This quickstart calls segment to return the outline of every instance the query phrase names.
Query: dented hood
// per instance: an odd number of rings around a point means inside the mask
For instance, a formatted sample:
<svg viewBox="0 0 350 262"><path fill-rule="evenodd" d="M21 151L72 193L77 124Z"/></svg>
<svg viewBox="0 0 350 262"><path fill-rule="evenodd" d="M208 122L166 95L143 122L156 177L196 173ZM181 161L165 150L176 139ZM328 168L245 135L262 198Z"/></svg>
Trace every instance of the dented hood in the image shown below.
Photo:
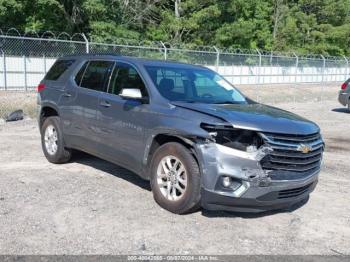
<svg viewBox="0 0 350 262"><path fill-rule="evenodd" d="M319 127L314 123L308 120L290 112L273 107L261 104L215 104L190 103L182 102L173 102L171 104L184 108L202 113L220 118L232 124L235 128L239 128L265 132L293 134L309 134L319 132Z"/></svg>

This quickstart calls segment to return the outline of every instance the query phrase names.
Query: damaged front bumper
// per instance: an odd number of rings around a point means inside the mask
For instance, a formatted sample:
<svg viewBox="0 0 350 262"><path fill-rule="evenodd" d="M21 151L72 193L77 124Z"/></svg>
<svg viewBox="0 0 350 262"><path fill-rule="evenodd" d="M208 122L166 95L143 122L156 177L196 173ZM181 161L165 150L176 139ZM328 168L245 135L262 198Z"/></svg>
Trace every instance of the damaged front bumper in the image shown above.
<svg viewBox="0 0 350 262"><path fill-rule="evenodd" d="M228 210L242 212L259 212L287 208L307 198L317 184L319 169L308 173L288 172L276 170L272 171L268 171L263 169L260 164L261 159L273 149L262 146L259 150L252 152L246 152L217 144L213 142L203 142L195 145L195 149L201 163L202 179L202 207L209 210ZM223 179L228 179L232 184L224 186Z"/></svg>

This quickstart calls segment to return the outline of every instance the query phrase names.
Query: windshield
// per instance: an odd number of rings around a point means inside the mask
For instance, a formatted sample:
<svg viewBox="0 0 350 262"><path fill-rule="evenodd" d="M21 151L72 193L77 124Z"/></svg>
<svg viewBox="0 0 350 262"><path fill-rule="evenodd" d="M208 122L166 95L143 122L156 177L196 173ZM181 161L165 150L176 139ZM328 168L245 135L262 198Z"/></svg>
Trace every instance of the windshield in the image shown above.
<svg viewBox="0 0 350 262"><path fill-rule="evenodd" d="M208 69L182 68L163 66L146 66L146 69L156 87L162 96L172 101L180 101L192 103L205 103L228 104L245 103L246 101L245 97L232 85L222 77L216 73Z"/></svg>

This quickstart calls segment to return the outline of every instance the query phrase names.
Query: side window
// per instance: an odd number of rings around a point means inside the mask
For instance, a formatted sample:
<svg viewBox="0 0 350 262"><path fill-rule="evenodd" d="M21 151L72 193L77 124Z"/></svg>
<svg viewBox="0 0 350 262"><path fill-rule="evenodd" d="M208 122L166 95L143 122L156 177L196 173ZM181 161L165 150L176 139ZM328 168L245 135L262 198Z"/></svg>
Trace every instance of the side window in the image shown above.
<svg viewBox="0 0 350 262"><path fill-rule="evenodd" d="M90 62L85 62L84 64L79 71L75 77L75 81L78 86L80 86L81 81L86 68L89 63Z"/></svg>
<svg viewBox="0 0 350 262"><path fill-rule="evenodd" d="M75 60L57 60L54 64L50 69L46 75L44 79L45 80L56 80L75 62Z"/></svg>
<svg viewBox="0 0 350 262"><path fill-rule="evenodd" d="M83 77L82 78L80 86L85 88L94 90L99 91L104 91L108 78L108 76L113 66L114 62L110 61L90 61L86 69Z"/></svg>
<svg viewBox="0 0 350 262"><path fill-rule="evenodd" d="M146 88L142 79L138 73L131 65L122 63L117 63L117 64L114 69L112 74L108 92L112 94L119 95L122 89L129 88L136 89L140 89L141 92L144 97L148 96Z"/></svg>

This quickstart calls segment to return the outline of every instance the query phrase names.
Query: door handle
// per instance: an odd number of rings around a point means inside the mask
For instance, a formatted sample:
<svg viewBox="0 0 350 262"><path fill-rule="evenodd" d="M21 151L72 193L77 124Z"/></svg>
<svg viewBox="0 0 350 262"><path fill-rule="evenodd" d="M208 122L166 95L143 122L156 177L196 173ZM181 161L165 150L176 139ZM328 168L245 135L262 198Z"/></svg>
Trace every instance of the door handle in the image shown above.
<svg viewBox="0 0 350 262"><path fill-rule="evenodd" d="M111 104L107 101L102 101L101 103L100 101L100 106L106 107L107 108L111 106Z"/></svg>
<svg viewBox="0 0 350 262"><path fill-rule="evenodd" d="M65 97L71 97L72 95L68 92L67 92L62 95Z"/></svg>

